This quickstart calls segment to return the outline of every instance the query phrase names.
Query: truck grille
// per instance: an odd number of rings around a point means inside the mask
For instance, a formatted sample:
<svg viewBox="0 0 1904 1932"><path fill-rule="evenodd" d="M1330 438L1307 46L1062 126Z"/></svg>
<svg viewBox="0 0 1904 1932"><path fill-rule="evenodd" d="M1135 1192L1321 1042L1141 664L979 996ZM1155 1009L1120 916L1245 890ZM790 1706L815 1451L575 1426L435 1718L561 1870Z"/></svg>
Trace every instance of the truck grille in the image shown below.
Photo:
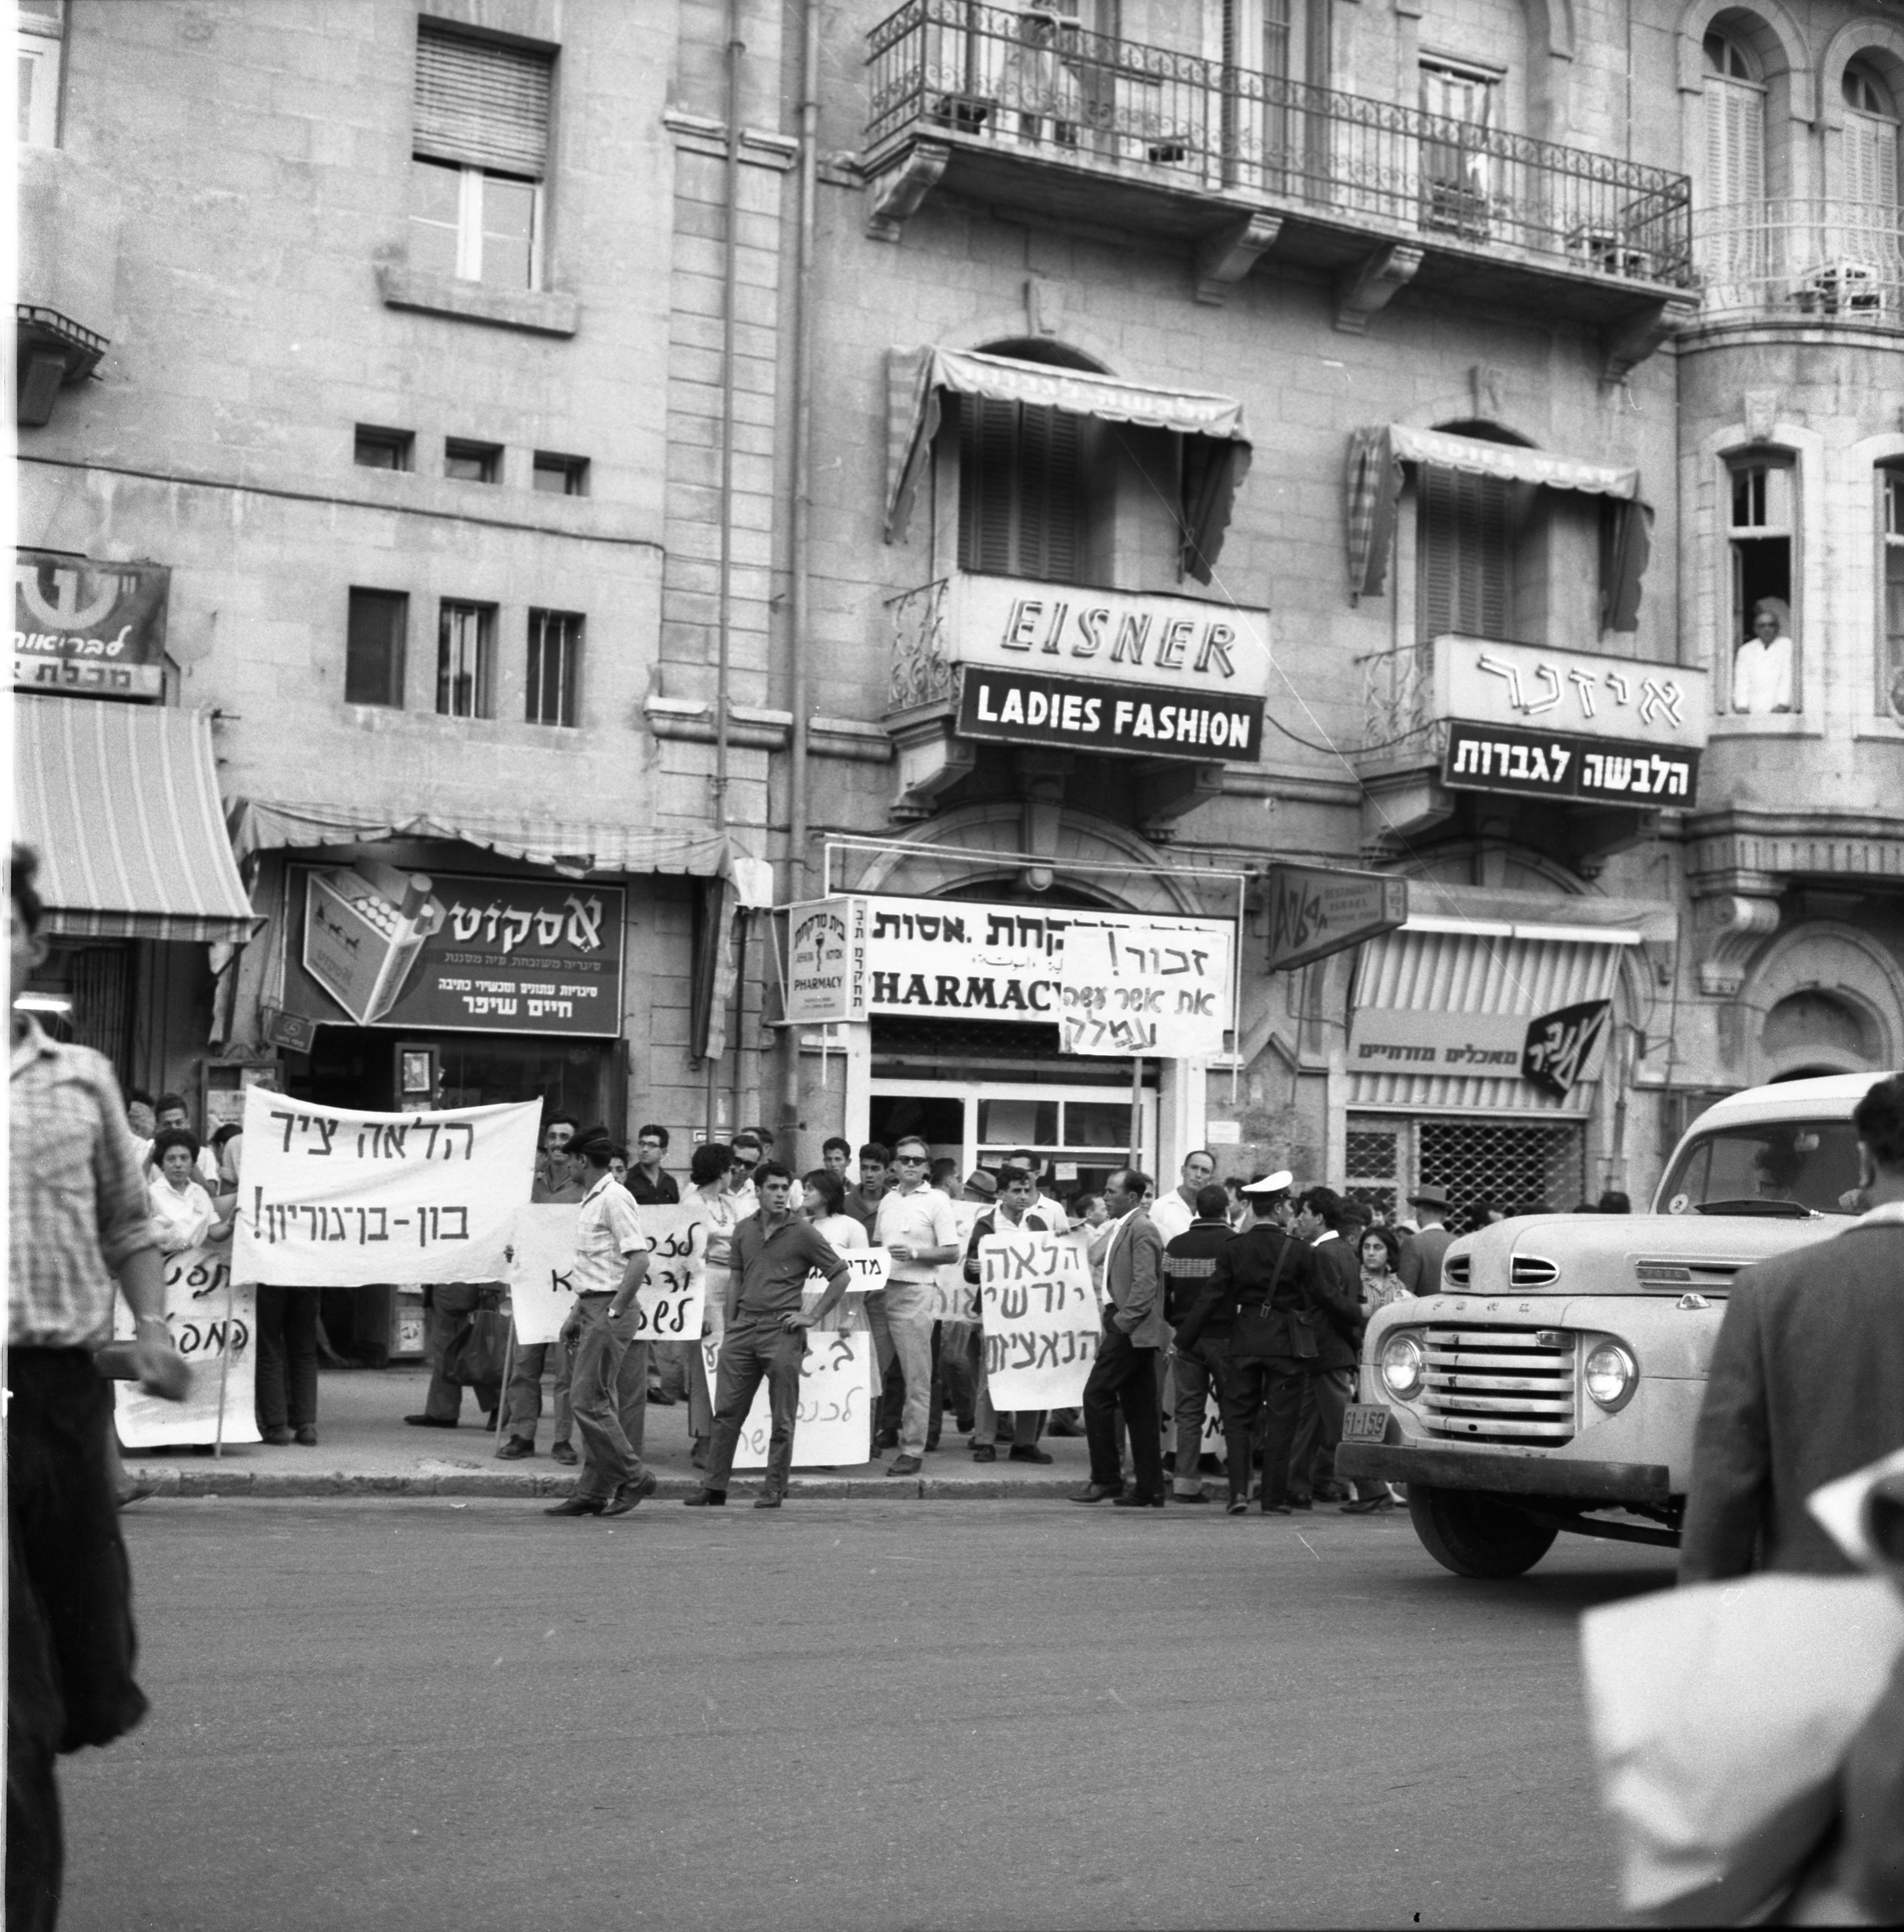
<svg viewBox="0 0 1904 1932"><path fill-rule="evenodd" d="M1476 1328L1449 1324L1428 1327L1426 1386L1422 1400L1427 1427L1444 1437L1528 1446L1555 1447L1569 1442L1576 1432L1575 1338L1567 1332L1519 1326Z"/></svg>

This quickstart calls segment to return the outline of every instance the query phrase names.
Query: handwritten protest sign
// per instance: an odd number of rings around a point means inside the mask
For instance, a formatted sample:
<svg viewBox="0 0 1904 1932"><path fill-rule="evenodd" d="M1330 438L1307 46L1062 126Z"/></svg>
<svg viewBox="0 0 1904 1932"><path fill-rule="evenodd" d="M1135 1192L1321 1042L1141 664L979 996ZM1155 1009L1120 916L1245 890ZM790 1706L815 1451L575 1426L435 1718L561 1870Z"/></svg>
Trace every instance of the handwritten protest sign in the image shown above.
<svg viewBox="0 0 1904 1932"><path fill-rule="evenodd" d="M848 1293L884 1292L890 1265L890 1251L881 1246L843 1252L841 1256L852 1273L846 1289ZM825 1276L816 1269L809 1273L804 1290L809 1296L824 1291L827 1285Z"/></svg>
<svg viewBox="0 0 1904 1932"><path fill-rule="evenodd" d="M1101 1320L1084 1249L1071 1236L1016 1230L990 1234L981 1240L979 1295L987 1368L993 1402L1001 1411L1048 1409L1078 1406L1096 1354Z"/></svg>
<svg viewBox="0 0 1904 1932"><path fill-rule="evenodd" d="M929 1300L930 1316L935 1322L975 1321L978 1319L977 1288L963 1279L963 1260L975 1224L980 1216L987 1211L990 1204L976 1200L954 1200L950 1204L957 1232L958 1258L938 1268Z"/></svg>
<svg viewBox="0 0 1904 1932"><path fill-rule="evenodd" d="M699 1206L656 1205L641 1208L639 1215L650 1256L649 1270L636 1292L635 1341L698 1340L705 1297L707 1216ZM510 1276L517 1345L527 1347L555 1341L573 1305L578 1204L536 1203L517 1210Z"/></svg>
<svg viewBox="0 0 1904 1932"><path fill-rule="evenodd" d="M227 1250L200 1247L164 1257L164 1312L174 1344L193 1369L191 1385L183 1402L174 1402L146 1393L136 1382L115 1382L116 1422L122 1444L129 1449L212 1443L218 1439L221 1381L224 1382L225 1416L222 1436L224 1442L255 1443L260 1441L254 1410L255 1292L248 1284L231 1291ZM130 1341L135 1332L134 1318L121 1300L116 1323L116 1339ZM228 1370L221 1366L227 1346L231 1354Z"/></svg>
<svg viewBox="0 0 1904 1932"><path fill-rule="evenodd" d="M649 1244L650 1266L636 1294L638 1316L635 1339L644 1341L694 1341L700 1338L705 1300L709 1222L704 1208L692 1204L644 1206L640 1210L641 1225Z"/></svg>
<svg viewBox="0 0 1904 1932"><path fill-rule="evenodd" d="M1088 1056L1209 1058L1224 1052L1225 1030L1233 1025L1230 928L1219 921L1161 921L1141 926L1072 924L1066 935L1061 986L1061 1048L1064 1052Z"/></svg>
<svg viewBox="0 0 1904 1932"><path fill-rule="evenodd" d="M848 1332L813 1330L803 1364L792 1460L794 1468L834 1467L865 1462L870 1455L870 1419L876 1388L875 1352L872 1334L863 1329ZM737 1471L765 1468L772 1428L768 1384L762 1380L738 1438L733 1466ZM719 1342L711 1337L701 1344L710 1391L716 1388Z"/></svg>
<svg viewBox="0 0 1904 1932"><path fill-rule="evenodd" d="M239 1198L233 1267L238 1280L326 1286L503 1280L517 1210L528 1203L541 1102L410 1114L374 1113L299 1102L254 1086L245 1094L243 1181Z"/></svg>

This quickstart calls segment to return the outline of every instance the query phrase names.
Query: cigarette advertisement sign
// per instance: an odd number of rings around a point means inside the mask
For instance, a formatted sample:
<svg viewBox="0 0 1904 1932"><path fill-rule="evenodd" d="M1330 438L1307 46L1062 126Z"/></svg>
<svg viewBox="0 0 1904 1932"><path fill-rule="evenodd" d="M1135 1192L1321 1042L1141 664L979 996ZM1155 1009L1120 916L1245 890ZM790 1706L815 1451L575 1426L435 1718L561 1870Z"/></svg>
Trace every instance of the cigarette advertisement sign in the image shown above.
<svg viewBox="0 0 1904 1932"><path fill-rule="evenodd" d="M620 887L526 878L488 878L405 872L371 860L350 866L292 868L284 1003L286 1012L318 1023L401 1029L615 1036L620 1030L624 893Z"/></svg>

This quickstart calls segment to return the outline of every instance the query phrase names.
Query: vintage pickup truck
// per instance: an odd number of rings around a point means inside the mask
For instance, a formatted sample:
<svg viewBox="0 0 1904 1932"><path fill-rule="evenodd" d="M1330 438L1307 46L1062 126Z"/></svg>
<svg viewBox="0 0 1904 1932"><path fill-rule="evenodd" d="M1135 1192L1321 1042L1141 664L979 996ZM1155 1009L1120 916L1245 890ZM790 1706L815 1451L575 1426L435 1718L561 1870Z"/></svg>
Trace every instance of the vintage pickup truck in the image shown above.
<svg viewBox="0 0 1904 1932"><path fill-rule="evenodd" d="M1548 1215L1509 1220L1455 1241L1447 1251L1440 1292L1384 1307L1368 1325L1357 1402L1350 1406L1336 1463L1341 1476L1406 1484L1412 1522L1424 1546L1443 1565L1464 1576L1499 1578L1521 1574L1539 1560L1562 1531L1677 1546L1706 1371L1732 1279L1745 1266L1842 1232L1857 1210L1859 1162L1851 1113L1876 1076L1794 1080L1728 1096L1697 1118L1674 1151L1648 1215Z"/></svg>

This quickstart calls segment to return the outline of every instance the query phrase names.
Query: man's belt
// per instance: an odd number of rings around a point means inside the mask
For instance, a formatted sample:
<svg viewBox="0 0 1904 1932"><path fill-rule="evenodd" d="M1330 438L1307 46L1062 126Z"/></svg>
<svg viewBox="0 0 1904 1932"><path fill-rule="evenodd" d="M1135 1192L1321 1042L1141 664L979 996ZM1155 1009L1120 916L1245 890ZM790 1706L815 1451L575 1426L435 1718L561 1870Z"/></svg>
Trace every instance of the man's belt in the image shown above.
<svg viewBox="0 0 1904 1932"><path fill-rule="evenodd" d="M577 1295L577 1300L603 1300L611 1299L614 1291L579 1291Z"/></svg>

